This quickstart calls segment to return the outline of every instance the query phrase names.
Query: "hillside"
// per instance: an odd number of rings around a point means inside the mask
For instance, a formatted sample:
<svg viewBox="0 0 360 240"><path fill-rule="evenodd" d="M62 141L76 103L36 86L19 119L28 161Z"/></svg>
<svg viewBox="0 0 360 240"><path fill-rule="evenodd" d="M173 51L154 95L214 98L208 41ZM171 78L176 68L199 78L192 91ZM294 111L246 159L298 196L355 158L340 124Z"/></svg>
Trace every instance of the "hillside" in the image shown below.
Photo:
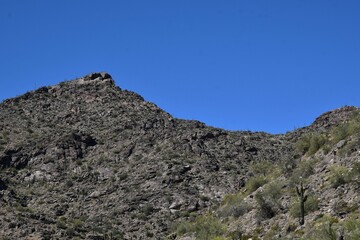
<svg viewBox="0 0 360 240"><path fill-rule="evenodd" d="M341 223L351 218L356 222L359 210L358 183L359 140L355 107L346 107L323 114L310 126L282 135L273 135L261 132L231 131L210 127L201 122L177 119L135 93L119 88L108 73L94 73L81 78L42 88L2 102L0 108L0 236L4 239L185 239L237 239L256 238L279 239L283 237L300 238L315 230L313 223L330 221L337 232L340 228L346 233L347 229ZM306 217L304 226L300 226L297 217L290 214L293 205L295 188L301 181L308 187L309 202L313 201L314 208ZM219 232L211 233L201 221L219 226ZM337 179L338 171L341 176L347 176L342 180ZM270 197L266 193L278 193ZM265 206L265 212L260 208Z"/></svg>

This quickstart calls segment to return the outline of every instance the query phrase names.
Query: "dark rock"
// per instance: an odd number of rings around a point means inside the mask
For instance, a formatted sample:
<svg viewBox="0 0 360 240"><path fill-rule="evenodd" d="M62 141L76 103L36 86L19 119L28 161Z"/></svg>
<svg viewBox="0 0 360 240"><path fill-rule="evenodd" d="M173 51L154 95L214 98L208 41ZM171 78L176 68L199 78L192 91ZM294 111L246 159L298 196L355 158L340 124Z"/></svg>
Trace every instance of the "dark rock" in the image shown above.
<svg viewBox="0 0 360 240"><path fill-rule="evenodd" d="M1 179L0 180L0 191L8 189L7 188L7 186L5 181Z"/></svg>

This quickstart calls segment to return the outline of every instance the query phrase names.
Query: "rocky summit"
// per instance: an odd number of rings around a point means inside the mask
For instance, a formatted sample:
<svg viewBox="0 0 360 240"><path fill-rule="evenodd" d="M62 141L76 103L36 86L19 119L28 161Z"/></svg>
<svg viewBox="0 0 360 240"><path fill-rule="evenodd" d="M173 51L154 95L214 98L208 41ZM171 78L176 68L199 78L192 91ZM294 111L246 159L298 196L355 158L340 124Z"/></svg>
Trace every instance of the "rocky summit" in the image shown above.
<svg viewBox="0 0 360 240"><path fill-rule="evenodd" d="M360 145L358 107L344 107L321 115L312 125L283 134L274 135L261 132L239 131L229 131L207 126L202 122L177 119L135 93L119 88L108 73L93 73L84 77L31 91L21 96L3 101L0 106L0 239L272 239L328 239L315 237L328 232L337 237L352 237L357 230L360 235L359 213ZM301 223L301 202L296 190L306 192L304 223Z"/></svg>

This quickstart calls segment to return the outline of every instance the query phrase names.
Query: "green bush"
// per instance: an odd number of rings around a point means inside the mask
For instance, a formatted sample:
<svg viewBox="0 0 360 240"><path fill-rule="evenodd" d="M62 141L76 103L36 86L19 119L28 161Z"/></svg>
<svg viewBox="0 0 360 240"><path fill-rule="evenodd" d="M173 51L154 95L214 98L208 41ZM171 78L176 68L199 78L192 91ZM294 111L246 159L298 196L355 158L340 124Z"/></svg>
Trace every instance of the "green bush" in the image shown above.
<svg viewBox="0 0 360 240"><path fill-rule="evenodd" d="M264 196L265 196L275 202L276 202L281 198L282 194L282 188L284 184L282 181L278 180L277 180L268 184L264 187L263 192Z"/></svg>
<svg viewBox="0 0 360 240"><path fill-rule="evenodd" d="M326 143L327 139L324 135L320 134L315 134L317 135L313 135L310 140L310 146L308 150L308 154L311 155L315 154L322 146Z"/></svg>
<svg viewBox="0 0 360 240"><path fill-rule="evenodd" d="M352 217L343 222L343 226L345 234L345 239L354 240L356 240L360 239L360 220Z"/></svg>
<svg viewBox="0 0 360 240"><path fill-rule="evenodd" d="M264 185L267 181L266 177L262 176L256 176L251 178L246 182L245 187L246 188L248 193L254 192L256 190L260 187Z"/></svg>
<svg viewBox="0 0 360 240"><path fill-rule="evenodd" d="M249 211L251 210L251 206L245 202L243 200L244 196L241 194L231 194L233 195L229 195L225 196L224 202L223 206L219 208L218 213L220 217L229 217L231 216L237 218L243 215Z"/></svg>
<svg viewBox="0 0 360 240"><path fill-rule="evenodd" d="M321 226L310 230L308 234L305 235L303 239L310 240L335 240L340 239L340 235L342 235L342 239L351 240L356 240L360 239L360 220L358 219L358 215L354 215L356 216L351 216L343 221L339 222L338 219L333 218L328 216L324 216L316 225Z"/></svg>
<svg viewBox="0 0 360 240"><path fill-rule="evenodd" d="M331 133L332 137L333 143L336 143L344 139L348 136L349 136L349 132L348 129L347 124L343 124L333 128Z"/></svg>
<svg viewBox="0 0 360 240"><path fill-rule="evenodd" d="M212 214L208 214L206 215L200 216L195 219L195 221L191 222L180 222L176 227L176 233L180 236L189 233L194 233L196 239L203 240L213 239L216 237L221 237L226 231L225 232L225 227L221 224L217 218L215 218Z"/></svg>
<svg viewBox="0 0 360 240"><path fill-rule="evenodd" d="M340 141L341 140L345 139L350 136L360 133L360 111L356 111L352 117L349 122L341 124L333 128L331 134L333 142L334 143L336 143Z"/></svg>
<svg viewBox="0 0 360 240"><path fill-rule="evenodd" d="M257 203L257 217L259 220L268 219L273 217L276 215L276 211L277 207L276 204L264 195L263 192L257 192L255 195L255 199Z"/></svg>
<svg viewBox="0 0 360 240"><path fill-rule="evenodd" d="M324 240L335 240L339 239L337 237L336 231L332 226L331 224L323 224L320 228L312 232L309 238L309 239Z"/></svg>
<svg viewBox="0 0 360 240"><path fill-rule="evenodd" d="M345 201L341 199L337 201L336 201L333 206L333 209L336 214L341 215L339 214L349 213L358 208L356 207L351 205Z"/></svg>
<svg viewBox="0 0 360 240"><path fill-rule="evenodd" d="M296 142L296 147L298 150L299 151L303 154L304 154L308 151L310 147L310 143L311 137L310 135L306 135Z"/></svg>
<svg viewBox="0 0 360 240"><path fill-rule="evenodd" d="M360 185L360 162L355 162L357 163L354 163L352 167L349 176L350 174L351 181L358 185L359 187Z"/></svg>
<svg viewBox="0 0 360 240"><path fill-rule="evenodd" d="M191 224L188 222L184 222L186 221L182 222L176 224L176 228L175 231L177 235L181 236L192 231Z"/></svg>
<svg viewBox="0 0 360 240"><path fill-rule="evenodd" d="M155 209L152 205L148 203L148 204L145 205L141 210L144 215L145 213L145 216L150 216L155 210Z"/></svg>
<svg viewBox="0 0 360 240"><path fill-rule="evenodd" d="M296 158L286 158L282 160L281 160L279 165L282 173L286 176L288 177L291 176L295 168L297 167L298 161Z"/></svg>
<svg viewBox="0 0 360 240"><path fill-rule="evenodd" d="M274 166L274 164L269 161L264 160L264 161L253 163L249 166L250 171L256 176L258 176L260 175L264 177L272 173Z"/></svg>
<svg viewBox="0 0 360 240"><path fill-rule="evenodd" d="M305 136L298 141L297 140L296 146L299 151L303 154L313 155L314 154L323 146L327 143L328 139L324 134L311 134Z"/></svg>
<svg viewBox="0 0 360 240"><path fill-rule="evenodd" d="M329 180L332 187L336 188L349 182L351 178L350 175L349 169L343 166L338 165L336 166L332 166L330 169L330 173Z"/></svg>

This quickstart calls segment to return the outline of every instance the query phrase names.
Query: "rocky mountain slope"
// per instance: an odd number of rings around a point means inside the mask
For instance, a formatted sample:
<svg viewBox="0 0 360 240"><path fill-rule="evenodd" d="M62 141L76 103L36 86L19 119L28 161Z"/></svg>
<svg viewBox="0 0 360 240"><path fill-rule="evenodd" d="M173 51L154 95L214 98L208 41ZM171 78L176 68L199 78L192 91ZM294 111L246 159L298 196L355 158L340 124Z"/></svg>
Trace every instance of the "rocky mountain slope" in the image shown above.
<svg viewBox="0 0 360 240"><path fill-rule="evenodd" d="M349 122L357 108L346 107L322 115L310 126L282 135L243 131L232 132L207 126L201 122L176 119L135 93L118 88L108 73L93 73L82 78L39 89L15 98L3 101L0 105L0 235L3 239L125 239L204 238L244 239L248 236L263 238L274 226L278 226L271 237L290 236L306 227L297 225L297 217L290 216L292 194L291 190L299 181L288 182L303 162L314 161L307 165L313 166L304 183L321 198L319 206L306 218L306 224L326 212L334 215L332 199L337 198L351 203L351 211L342 214L343 219L358 210L357 185L349 181L336 187L327 183L331 165L337 164L346 169L351 168L358 160L358 137L348 134L337 142L328 139L336 126ZM283 198L270 215L258 218L259 191L271 183L278 183ZM201 217L211 223L211 219L223 225L220 234L201 235L193 227ZM246 202L247 208L235 217L232 202L241 203ZM263 187L251 186L258 174L263 175ZM319 141L320 147L313 153L311 142ZM336 155L343 148L343 155ZM270 172L261 172L262 167Z"/></svg>

